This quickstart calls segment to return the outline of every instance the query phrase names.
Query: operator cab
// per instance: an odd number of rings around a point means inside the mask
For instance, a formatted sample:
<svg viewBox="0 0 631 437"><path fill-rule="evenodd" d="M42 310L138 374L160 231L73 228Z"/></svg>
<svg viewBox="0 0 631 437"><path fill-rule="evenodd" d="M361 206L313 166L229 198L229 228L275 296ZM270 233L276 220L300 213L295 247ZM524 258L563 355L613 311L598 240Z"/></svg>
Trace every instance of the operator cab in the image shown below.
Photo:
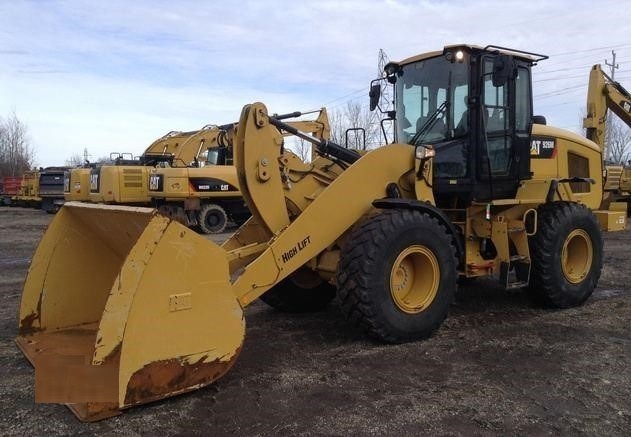
<svg viewBox="0 0 631 437"><path fill-rule="evenodd" d="M530 178L530 133L533 117L530 67L546 56L492 46L482 47L460 45L447 47L442 51L416 56L397 63L389 63L385 68L386 80L394 85L395 112L390 114L394 120L395 141L419 147L432 147L435 152L432 184L437 205L443 207L465 207L475 201L480 202L504 198L514 198L520 181Z"/></svg>
<svg viewBox="0 0 631 437"><path fill-rule="evenodd" d="M217 147L210 147L207 151L206 165L232 165L233 161L232 152L228 147L223 147L219 146Z"/></svg>

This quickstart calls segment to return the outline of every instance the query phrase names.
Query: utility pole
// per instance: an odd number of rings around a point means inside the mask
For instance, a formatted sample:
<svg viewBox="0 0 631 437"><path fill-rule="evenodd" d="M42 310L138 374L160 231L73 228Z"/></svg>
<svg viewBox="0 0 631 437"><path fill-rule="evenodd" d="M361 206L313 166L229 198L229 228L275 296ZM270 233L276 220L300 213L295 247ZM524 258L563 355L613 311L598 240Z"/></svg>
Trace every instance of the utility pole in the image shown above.
<svg viewBox="0 0 631 437"><path fill-rule="evenodd" d="M382 89L381 96L379 104L384 111L390 110L392 106L392 102L393 98L391 94L391 88L386 86ZM383 75L385 66L389 63L389 58L383 49L380 49L378 56L378 77Z"/></svg>
<svg viewBox="0 0 631 437"><path fill-rule="evenodd" d="M605 142L605 152L604 154L605 158L609 158L608 153L609 147L611 140L610 138L612 130L612 121L611 117L607 117L606 123ZM605 59L605 65L609 66L611 70L610 78L613 82L615 75L615 70L619 68L619 66L616 62L616 52L612 49L612 62L610 63Z"/></svg>
<svg viewBox="0 0 631 437"><path fill-rule="evenodd" d="M613 49L612 51L612 57L613 59L611 65L606 59L605 61L605 65L609 66L611 69L611 79L614 80L615 74L615 70L619 68L619 66L616 62L616 53Z"/></svg>
<svg viewBox="0 0 631 437"><path fill-rule="evenodd" d="M91 157L92 156L88 154L88 149L86 148L88 147L84 148L84 164L90 163L89 162L89 157Z"/></svg>
<svg viewBox="0 0 631 437"><path fill-rule="evenodd" d="M382 111L387 112L394 109L394 97L392 91L392 87L386 84L386 86L382 86L379 107ZM380 48L378 56L378 77L382 77L384 73L384 68L390 61L388 56L384 50ZM386 137L384 139L385 142L389 138L394 138L392 130L393 126L392 123L387 123L384 127ZM379 117L375 111L374 115L375 119L375 123L379 123Z"/></svg>

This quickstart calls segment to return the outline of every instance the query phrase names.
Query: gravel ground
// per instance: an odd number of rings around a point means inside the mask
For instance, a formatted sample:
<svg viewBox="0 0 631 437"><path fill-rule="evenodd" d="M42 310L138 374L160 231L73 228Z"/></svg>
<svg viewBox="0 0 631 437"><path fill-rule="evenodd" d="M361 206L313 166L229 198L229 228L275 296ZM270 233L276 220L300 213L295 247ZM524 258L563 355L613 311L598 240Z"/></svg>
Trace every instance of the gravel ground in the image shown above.
<svg viewBox="0 0 631 437"><path fill-rule="evenodd" d="M605 265L598 289L583 307L562 311L549 311L534 306L524 292L505 292L486 281L479 281L461 289L445 323L433 337L423 342L392 346L373 343L347 324L335 302L321 313L293 315L279 313L258 302L246 308L247 332L244 349L232 371L211 386L188 394L127 410L120 416L95 423L81 424L65 406L33 403L34 371L14 343L21 289L35 246L52 217L39 210L3 207L0 211L0 435L8 435L272 435L509 435L631 435L631 263L631 231L605 235ZM214 237L220 241L230 234Z"/></svg>

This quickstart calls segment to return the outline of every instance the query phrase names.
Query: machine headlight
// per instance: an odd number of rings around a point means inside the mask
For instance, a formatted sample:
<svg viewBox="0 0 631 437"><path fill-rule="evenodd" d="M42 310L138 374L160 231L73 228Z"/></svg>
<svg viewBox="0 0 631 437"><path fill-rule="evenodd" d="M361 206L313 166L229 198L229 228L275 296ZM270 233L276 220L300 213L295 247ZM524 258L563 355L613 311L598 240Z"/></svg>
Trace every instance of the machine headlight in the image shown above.
<svg viewBox="0 0 631 437"><path fill-rule="evenodd" d="M455 62L460 63L464 62L465 55L463 50L458 50L454 51L445 51L444 55L447 61L453 63Z"/></svg>

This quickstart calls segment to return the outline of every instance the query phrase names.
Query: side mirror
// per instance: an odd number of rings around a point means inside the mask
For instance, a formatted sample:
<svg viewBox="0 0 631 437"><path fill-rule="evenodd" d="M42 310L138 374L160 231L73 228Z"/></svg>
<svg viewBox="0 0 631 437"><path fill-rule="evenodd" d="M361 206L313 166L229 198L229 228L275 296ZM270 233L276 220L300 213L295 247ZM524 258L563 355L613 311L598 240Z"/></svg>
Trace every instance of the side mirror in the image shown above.
<svg viewBox="0 0 631 437"><path fill-rule="evenodd" d="M380 83L372 83L370 89L369 93L370 101L370 111L374 111L377 107L378 106L381 95L381 87Z"/></svg>
<svg viewBox="0 0 631 437"><path fill-rule="evenodd" d="M535 124L546 125L547 123L545 116L541 115L534 115L532 118L532 123Z"/></svg>
<svg viewBox="0 0 631 437"><path fill-rule="evenodd" d="M514 79L517 75L517 68L514 61L512 56L508 55L499 55L494 58L493 64L492 83L494 87L500 87L505 85L509 79Z"/></svg>

